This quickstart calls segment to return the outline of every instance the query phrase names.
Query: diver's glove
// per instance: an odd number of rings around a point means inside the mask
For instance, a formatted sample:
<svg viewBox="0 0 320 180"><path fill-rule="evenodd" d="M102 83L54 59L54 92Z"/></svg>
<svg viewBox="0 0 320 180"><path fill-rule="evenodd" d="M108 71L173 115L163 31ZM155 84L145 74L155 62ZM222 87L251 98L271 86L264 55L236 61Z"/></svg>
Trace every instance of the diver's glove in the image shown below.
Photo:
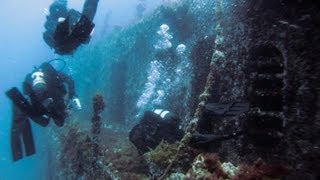
<svg viewBox="0 0 320 180"><path fill-rule="evenodd" d="M81 110L82 108L79 98L75 97L72 99L72 107L73 107L77 110Z"/></svg>
<svg viewBox="0 0 320 180"><path fill-rule="evenodd" d="M42 103L43 107L47 109L47 110L51 108L53 105L53 98L49 98L45 99Z"/></svg>
<svg viewBox="0 0 320 180"><path fill-rule="evenodd" d="M42 115L40 116L32 117L31 119L35 122L43 127L46 127L49 123L50 117L47 115Z"/></svg>

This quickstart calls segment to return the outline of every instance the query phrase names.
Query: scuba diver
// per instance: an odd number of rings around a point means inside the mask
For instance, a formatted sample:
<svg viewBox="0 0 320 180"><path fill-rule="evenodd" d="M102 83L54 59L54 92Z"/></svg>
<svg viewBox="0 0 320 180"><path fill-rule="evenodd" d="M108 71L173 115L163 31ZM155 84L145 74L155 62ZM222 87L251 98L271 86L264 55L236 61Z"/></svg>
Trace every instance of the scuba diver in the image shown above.
<svg viewBox="0 0 320 180"><path fill-rule="evenodd" d="M184 131L179 127L182 120L172 113L168 111L160 109L156 109L152 111L146 111L140 122L132 128L129 134L129 140L135 145L141 155L154 148L160 144L163 140L169 143L173 143L180 140L184 135ZM209 103L205 106L206 110L212 112L216 117L237 116L249 110L249 103L243 103L234 102L225 104L221 103ZM193 147L203 147L211 143L220 142L238 137L245 132L241 130L228 134L220 134L200 133L201 129L192 134L192 136L189 145Z"/></svg>
<svg viewBox="0 0 320 180"><path fill-rule="evenodd" d="M74 107L79 110L81 109L81 104L74 91L74 83L71 77L55 69L50 63L51 62L58 59L53 60L42 64L31 73L27 74L24 82L23 83L23 91L26 97L19 91L17 87L13 87L5 93L13 103L11 134L11 146L13 161L17 161L23 157L22 141L23 140L26 157L35 153L34 142L29 119L44 127L48 125L50 119L52 118L55 124L60 127L64 125L64 121L68 115L67 111L67 103L71 102L70 104ZM69 87L67 91L65 84ZM64 97L68 93L67 99Z"/></svg>
<svg viewBox="0 0 320 180"><path fill-rule="evenodd" d="M150 150L155 148L163 140L164 140L170 143L174 143L175 141L179 140L183 137L184 133L179 127L180 122L180 118L179 118L174 114L168 111L160 109L156 109L152 111L144 111L144 115L139 123L133 127L129 134L129 140L135 145L138 150L140 154L142 154Z"/></svg>
<svg viewBox="0 0 320 180"><path fill-rule="evenodd" d="M97 8L99 0L86 0L84 4L82 13L79 12L73 9L67 9L67 0L56 0L50 5L49 12L50 13L47 17L47 20L44 26L46 30L43 34L43 37L45 41L50 47L55 49L55 53L62 55L68 54L72 54L81 44L88 43L90 39L91 34L95 25L94 26L93 20L96 13Z"/></svg>

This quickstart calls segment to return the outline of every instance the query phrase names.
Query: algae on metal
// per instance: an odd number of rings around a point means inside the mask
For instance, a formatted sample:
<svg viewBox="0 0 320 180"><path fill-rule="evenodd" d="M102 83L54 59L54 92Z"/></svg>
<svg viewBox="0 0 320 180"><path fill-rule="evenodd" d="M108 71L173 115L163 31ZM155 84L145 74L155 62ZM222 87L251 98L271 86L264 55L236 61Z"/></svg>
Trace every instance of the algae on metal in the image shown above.
<svg viewBox="0 0 320 180"><path fill-rule="evenodd" d="M152 162L156 164L160 167L164 168L165 167L171 163L174 157L178 150L178 143L172 144L167 143L163 141L154 149L144 154L144 156L148 162L149 161Z"/></svg>

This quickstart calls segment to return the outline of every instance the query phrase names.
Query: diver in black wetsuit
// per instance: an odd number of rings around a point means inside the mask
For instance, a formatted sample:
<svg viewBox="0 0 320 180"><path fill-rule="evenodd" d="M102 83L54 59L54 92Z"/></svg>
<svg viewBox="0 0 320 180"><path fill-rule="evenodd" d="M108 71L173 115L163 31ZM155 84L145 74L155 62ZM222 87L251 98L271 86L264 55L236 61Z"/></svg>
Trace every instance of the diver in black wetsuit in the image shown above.
<svg viewBox="0 0 320 180"><path fill-rule="evenodd" d="M142 154L150 150L155 148L162 140L164 140L170 143L174 143L175 141L180 140L183 136L184 132L179 128L180 120L177 116L170 112L160 109L156 109L152 111L145 111L144 115L140 122L135 126L133 128L130 132L129 137L130 141L136 146L140 154Z"/></svg>
<svg viewBox="0 0 320 180"><path fill-rule="evenodd" d="M172 113L161 109L156 109L153 111L146 111L143 117L139 123L130 131L129 136L130 141L136 146L140 154L142 154L156 147L163 140L169 143L173 143L180 140L184 136L184 131L178 127L180 126L181 119ZM195 147L203 147L211 143L217 142L221 142L227 140L232 139L239 136L243 134L243 131L238 131L233 133L220 135L207 133L206 134L197 132L193 133L189 145ZM233 103L223 104L215 103L211 103L206 105L206 109L210 111L216 115L214 116L236 116L247 111L249 106L248 103Z"/></svg>
<svg viewBox="0 0 320 180"><path fill-rule="evenodd" d="M93 20L96 13L97 8L99 0L86 0L84 4L82 13L79 12L73 9L67 10L67 0L55 0L50 6L49 10L50 14L47 16L47 20L45 24L46 31L44 32L43 37L45 41L50 47L55 49L55 53L63 55L68 54L72 54L81 44L88 43L90 39L91 32L93 31L94 25Z"/></svg>
<svg viewBox="0 0 320 180"><path fill-rule="evenodd" d="M27 98L22 95L19 90L15 86L5 93L13 101L13 112L11 132L11 144L13 159L15 161L21 159L23 156L21 141L22 138L27 156L35 153L35 149L33 139L29 118L35 122L42 126L47 126L49 122L50 118L52 118L57 126L63 126L65 119L68 115L66 111L67 107L64 96L68 93L67 101L68 100L74 103L77 109L81 109L81 105L79 99L76 97L74 89L74 81L67 75L54 69L49 62L47 62L42 64L31 73L27 75L23 84L23 91ZM68 87L68 92L65 86L66 83Z"/></svg>
<svg viewBox="0 0 320 180"><path fill-rule="evenodd" d="M146 111L140 122L135 126L131 130L129 136L130 141L136 146L140 154L142 154L158 146L162 140L166 141L169 143L173 143L180 140L184 136L184 131L179 127L181 119L174 114L168 111L160 109L156 109L152 111ZM189 145L195 147L206 147L209 143L221 142L227 140L232 139L241 135L246 132L242 130L238 131L228 134L212 134L208 132L204 133L202 132L205 128L202 126L207 126L205 123L200 121L198 125L198 131L194 132L190 140ZM248 111L249 109L249 102L231 102L229 103L209 103L205 105L205 109L217 118L226 117L235 117ZM201 132L200 134L199 129Z"/></svg>

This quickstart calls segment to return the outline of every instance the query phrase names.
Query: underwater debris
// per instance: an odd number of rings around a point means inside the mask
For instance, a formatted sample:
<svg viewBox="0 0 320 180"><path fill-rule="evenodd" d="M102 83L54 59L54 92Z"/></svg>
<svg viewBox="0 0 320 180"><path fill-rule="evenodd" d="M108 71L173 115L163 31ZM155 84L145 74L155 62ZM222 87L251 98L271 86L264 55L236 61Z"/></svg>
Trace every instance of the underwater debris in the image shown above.
<svg viewBox="0 0 320 180"><path fill-rule="evenodd" d="M103 96L99 94L98 94L93 97L93 107L94 111L92 119L92 128L91 130L93 135L93 139L96 141L101 130L101 113L104 109L105 107L105 103L103 99Z"/></svg>

